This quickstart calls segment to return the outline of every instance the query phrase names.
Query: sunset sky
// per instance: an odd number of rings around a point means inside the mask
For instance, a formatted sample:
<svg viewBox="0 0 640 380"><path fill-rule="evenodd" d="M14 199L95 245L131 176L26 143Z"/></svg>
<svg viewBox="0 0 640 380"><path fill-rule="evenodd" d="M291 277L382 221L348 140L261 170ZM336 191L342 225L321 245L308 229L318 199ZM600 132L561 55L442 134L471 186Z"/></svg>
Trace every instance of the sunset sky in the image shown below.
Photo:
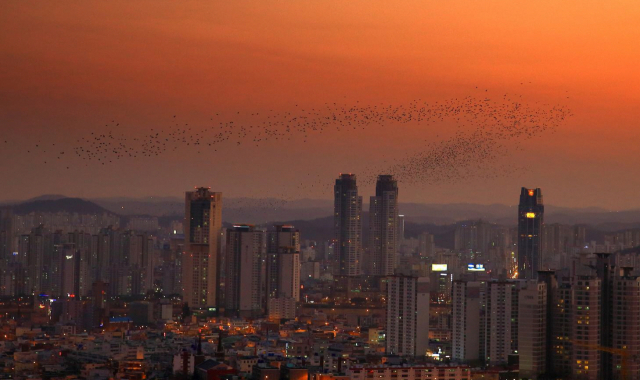
<svg viewBox="0 0 640 380"><path fill-rule="evenodd" d="M269 197L285 193L294 198L331 198L333 179L341 172L360 172L384 159L400 158L424 148L424 140L436 140L452 132L448 125L382 125L365 131L339 132L286 142L270 142L260 146L229 145L200 153L185 148L158 157L125 160L104 166L77 162L44 164L37 154L27 153L38 141L55 142L60 149L70 149L77 139L115 120L121 125L108 127L118 134L135 135L172 122L173 116L196 129L217 113L283 111L335 102L369 104L403 104L418 98L433 101L479 95L477 87L487 92L478 96L498 97L505 93L522 95L525 101L565 105L575 114L555 132L527 141L522 151L515 151L499 163L528 168L502 174L497 178L470 178L453 183L400 185L401 202L517 204L520 186L541 187L547 204L574 207L598 206L614 210L640 208L640 1L625 1L448 1L328 0L264 1L124 1L3 2L0 8L0 144L0 181L0 200L24 199L46 193L85 197L132 196L178 196L195 185L207 185L229 197ZM322 186L296 188L311 177L326 179ZM373 193L373 186L360 187L365 198Z"/></svg>

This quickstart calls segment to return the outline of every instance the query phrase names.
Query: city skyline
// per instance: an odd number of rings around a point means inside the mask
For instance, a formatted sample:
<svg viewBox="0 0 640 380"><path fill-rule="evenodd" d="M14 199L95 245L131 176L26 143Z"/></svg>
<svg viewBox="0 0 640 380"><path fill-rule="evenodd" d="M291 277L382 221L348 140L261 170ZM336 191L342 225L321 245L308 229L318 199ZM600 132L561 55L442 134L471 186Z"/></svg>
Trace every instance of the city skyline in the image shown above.
<svg viewBox="0 0 640 380"><path fill-rule="evenodd" d="M0 328L0 380L640 380L640 176L636 175L640 136L640 1L605 2L422 0L171 1L111 0L107 2L38 0L0 4Z"/></svg>

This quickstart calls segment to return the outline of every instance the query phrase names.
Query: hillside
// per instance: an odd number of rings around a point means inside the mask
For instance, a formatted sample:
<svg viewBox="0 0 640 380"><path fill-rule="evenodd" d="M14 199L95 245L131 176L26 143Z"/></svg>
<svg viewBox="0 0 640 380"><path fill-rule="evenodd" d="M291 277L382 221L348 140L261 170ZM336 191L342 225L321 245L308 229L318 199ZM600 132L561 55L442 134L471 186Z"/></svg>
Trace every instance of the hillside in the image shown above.
<svg viewBox="0 0 640 380"><path fill-rule="evenodd" d="M27 201L13 206L12 209L15 214L22 215L29 214L33 212L52 213L58 213L62 212L82 214L90 214L101 215L106 213L109 214L118 215L92 202L78 198L59 198L61 199Z"/></svg>

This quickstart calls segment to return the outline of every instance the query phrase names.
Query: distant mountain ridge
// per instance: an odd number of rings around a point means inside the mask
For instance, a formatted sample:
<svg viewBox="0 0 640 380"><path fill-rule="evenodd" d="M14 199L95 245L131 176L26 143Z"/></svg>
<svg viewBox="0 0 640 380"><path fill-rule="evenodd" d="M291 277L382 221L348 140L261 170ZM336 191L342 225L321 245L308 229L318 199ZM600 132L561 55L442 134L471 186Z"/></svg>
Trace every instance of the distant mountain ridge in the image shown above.
<svg viewBox="0 0 640 380"><path fill-rule="evenodd" d="M15 205L11 207L14 213L19 215L23 215L40 212L45 213L58 213L65 212L70 213L99 215L106 214L118 215L92 202L78 198L59 198L57 199L41 199L31 200Z"/></svg>
<svg viewBox="0 0 640 380"><path fill-rule="evenodd" d="M130 198L126 197L90 199L70 198L56 194L48 194L10 205L16 213L21 214L32 212L60 212L101 214L106 212L124 217L143 215L180 219L184 214L184 200L178 197L158 197ZM223 198L223 217L225 222L238 223L267 224L276 221L309 221L331 217L333 212L333 200L303 199L285 202L274 198L253 199L249 198ZM489 222L507 225L515 225L517 217L517 205L494 204L486 205L467 203L441 204L400 203L400 212L404 214L406 221L421 224L448 225L461 221L482 219ZM596 207L582 208L570 208L545 205L545 223L586 224L609 230L640 227L640 210L611 211ZM364 211L368 210L368 206L364 205Z"/></svg>

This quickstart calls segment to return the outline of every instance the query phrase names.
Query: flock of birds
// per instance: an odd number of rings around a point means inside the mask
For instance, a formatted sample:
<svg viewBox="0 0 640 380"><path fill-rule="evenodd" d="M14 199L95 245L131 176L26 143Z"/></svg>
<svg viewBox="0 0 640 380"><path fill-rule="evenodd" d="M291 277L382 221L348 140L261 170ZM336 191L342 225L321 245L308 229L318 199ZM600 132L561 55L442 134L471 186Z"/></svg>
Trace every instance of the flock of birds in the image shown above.
<svg viewBox="0 0 640 380"><path fill-rule="evenodd" d="M292 111L282 112L269 111L244 114L236 111L231 117L214 114L207 126L193 126L183 122L175 114L168 126L153 128L146 133L136 135L137 131L126 131L114 120L63 147L40 142L29 148L28 153L42 156L45 164L55 161L62 162L67 169L78 163L108 165L122 160L157 157L183 148L199 153L216 152L222 145L241 146L260 146L267 143L290 141L305 143L318 134L360 131L376 127L397 129L398 133L403 133L403 128L418 129L425 132L424 145L418 152L388 159L384 164L369 168L358 174L358 183L369 184L375 182L377 174L392 174L402 183L424 183L455 182L472 176L491 177L505 173L505 167L488 164L521 148L524 141L554 130L573 114L566 106L524 102L521 95L503 94L491 100L486 92L481 92L482 96L469 96L431 103L418 99L399 105L381 104L369 105L356 102L350 105L326 103L320 107L304 109L296 105ZM327 185L327 179L309 174L299 185L298 191ZM511 166L508 170L520 170Z"/></svg>

